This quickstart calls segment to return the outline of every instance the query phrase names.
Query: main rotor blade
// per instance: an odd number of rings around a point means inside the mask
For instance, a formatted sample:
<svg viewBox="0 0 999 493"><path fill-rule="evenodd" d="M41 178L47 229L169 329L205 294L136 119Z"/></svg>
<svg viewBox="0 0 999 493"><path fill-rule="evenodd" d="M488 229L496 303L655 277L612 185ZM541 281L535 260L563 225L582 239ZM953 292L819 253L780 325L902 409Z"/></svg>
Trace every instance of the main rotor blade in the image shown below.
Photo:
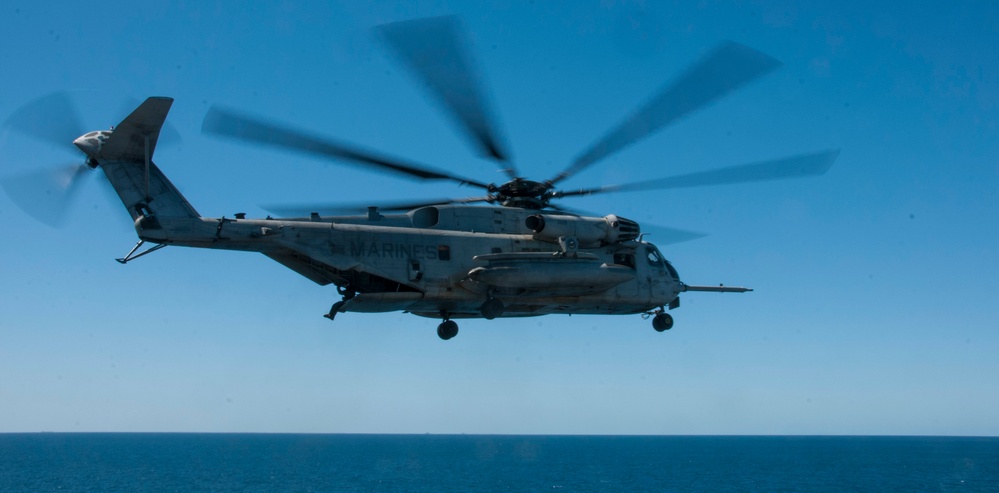
<svg viewBox="0 0 999 493"><path fill-rule="evenodd" d="M58 147L78 152L72 141L87 132L83 125L78 109L66 92L56 92L33 101L20 108L10 116L4 126Z"/></svg>
<svg viewBox="0 0 999 493"><path fill-rule="evenodd" d="M326 138L309 135L303 132L255 119L249 116L212 106L205 117L202 128L203 132L255 143L314 155L319 157L350 161L368 167L378 168L425 180L444 179L488 189L488 185L474 180L434 170L427 166L378 155L372 152Z"/></svg>
<svg viewBox="0 0 999 493"><path fill-rule="evenodd" d="M707 234L693 231L656 225L649 225L644 223L640 223L640 229L642 234L652 236L655 243L660 245L677 243L689 241L707 236ZM601 217L601 215L574 208L549 204L548 207L557 211L578 216L593 217Z"/></svg>
<svg viewBox="0 0 999 493"><path fill-rule="evenodd" d="M465 132L471 142L482 154L504 163L506 173L512 178L517 178L517 172L503 147L490 106L486 102L484 87L474 68L472 60L462 47L469 44L461 32L458 20L451 16L445 16L386 24L376 28L382 38L393 50L398 57L449 111L454 120Z"/></svg>
<svg viewBox="0 0 999 493"><path fill-rule="evenodd" d="M84 166L76 164L53 169L36 170L27 173L10 176L0 180L0 184L14 203L26 213L39 221L54 227L60 226L71 201L79 189L84 173L89 170Z"/></svg>
<svg viewBox="0 0 999 493"><path fill-rule="evenodd" d="M705 106L745 84L779 67L781 62L749 47L730 41L718 46L697 62L684 73L574 160L572 164L550 182L555 183L568 177L612 154L658 131L664 127Z"/></svg>
<svg viewBox="0 0 999 493"><path fill-rule="evenodd" d="M350 215L367 213L370 207L377 207L378 211L407 211L428 206L454 204L462 204L491 201L491 197L473 197L471 198L454 199L446 198L401 202L369 201L364 203L344 204L345 203L331 204L287 205L262 206L266 210L282 217L306 217L316 212L322 216Z"/></svg>
<svg viewBox="0 0 999 493"><path fill-rule="evenodd" d="M650 237L651 241L658 245L667 245L690 241L706 237L708 234L699 232L657 225L645 224L643 222L640 226L642 234Z"/></svg>
<svg viewBox="0 0 999 493"><path fill-rule="evenodd" d="M595 194L644 190L657 190L752 182L784 179L822 175L831 167L840 153L839 149L795 156L779 159L727 167L709 171L692 173L654 180L571 191L557 192L555 197L582 196Z"/></svg>

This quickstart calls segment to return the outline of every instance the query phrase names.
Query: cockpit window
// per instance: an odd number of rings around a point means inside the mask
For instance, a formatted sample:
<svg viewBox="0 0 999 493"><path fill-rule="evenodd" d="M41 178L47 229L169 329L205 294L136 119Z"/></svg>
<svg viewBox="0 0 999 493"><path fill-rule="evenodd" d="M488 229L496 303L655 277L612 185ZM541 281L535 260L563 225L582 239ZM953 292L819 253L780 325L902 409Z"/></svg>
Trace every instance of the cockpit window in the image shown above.
<svg viewBox="0 0 999 493"><path fill-rule="evenodd" d="M679 282L679 277L678 273L672 265L667 259L665 262L666 268L669 274L675 281Z"/></svg>
<svg viewBox="0 0 999 493"><path fill-rule="evenodd" d="M655 247L647 247L647 257L649 264L658 268L662 269L664 266L663 258L659 252Z"/></svg>

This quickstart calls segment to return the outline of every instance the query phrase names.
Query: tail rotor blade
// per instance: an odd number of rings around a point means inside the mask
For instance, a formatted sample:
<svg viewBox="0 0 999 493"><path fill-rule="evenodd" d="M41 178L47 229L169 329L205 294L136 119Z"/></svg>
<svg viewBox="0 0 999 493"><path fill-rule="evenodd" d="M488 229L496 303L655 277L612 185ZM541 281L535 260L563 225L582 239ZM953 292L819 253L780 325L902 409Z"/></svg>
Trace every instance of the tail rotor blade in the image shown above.
<svg viewBox="0 0 999 493"><path fill-rule="evenodd" d="M470 57L462 47L469 43L463 37L457 19L450 16L399 22L380 26L377 31L398 57L448 110L455 121L466 133L473 145L482 154L504 163L506 173L513 179L518 176L500 139L493 114L486 100L484 88Z"/></svg>
<svg viewBox="0 0 999 493"><path fill-rule="evenodd" d="M20 108L7 119L5 127L33 137L41 141L58 147L76 151L73 140L86 132L77 108L67 92L56 92L33 101Z"/></svg>
<svg viewBox="0 0 999 493"><path fill-rule="evenodd" d="M551 180L552 184L560 181L679 120L753 80L779 67L781 63L765 54L734 42L727 42L714 49L603 137L575 159L569 167Z"/></svg>
<svg viewBox="0 0 999 493"><path fill-rule="evenodd" d="M53 169L38 170L3 178L0 184L14 203L20 207L27 214L44 223L54 227L60 226L63 218L80 186L82 179L88 168L81 165L71 165Z"/></svg>

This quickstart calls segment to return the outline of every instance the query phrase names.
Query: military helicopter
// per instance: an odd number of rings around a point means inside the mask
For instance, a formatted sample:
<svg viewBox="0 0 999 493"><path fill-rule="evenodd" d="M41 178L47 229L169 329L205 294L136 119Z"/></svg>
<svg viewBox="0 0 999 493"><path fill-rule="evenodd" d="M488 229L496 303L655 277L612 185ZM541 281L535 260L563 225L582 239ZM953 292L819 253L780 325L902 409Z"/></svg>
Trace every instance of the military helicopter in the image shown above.
<svg viewBox="0 0 999 493"><path fill-rule="evenodd" d="M687 285L654 244L644 240L639 223L613 214L594 216L556 205L555 200L592 194L714 185L821 175L832 165L839 151L825 151L636 183L564 190L557 184L781 65L778 61L753 49L729 41L716 47L557 174L544 182L525 178L512 163L496 131L454 17L397 22L376 28L380 36L443 106L479 152L498 162L509 180L504 183L487 183L306 132L214 105L204 119L202 130L209 134L319 156L421 180L445 180L484 190L478 197L281 208L282 216L251 219L241 212L231 217L202 217L151 160L173 99L165 97L149 97L113 129L88 132L71 142L85 154L85 164L45 190L70 192L83 171L101 168L130 215L140 241L118 262L125 264L168 245L259 252L320 285L335 285L340 298L324 316L332 320L340 313L374 313L400 311L441 320L436 334L448 341L459 332L455 319L525 317L558 314L643 315L660 333L674 326L669 310L678 308L682 292L747 292L749 287ZM42 107L51 113L72 112L57 94L27 106L9 119L10 128L42 120L32 113ZM34 204L24 198L18 181L4 180L4 188L29 214ZM679 230L668 230L667 240L686 240L697 235Z"/></svg>

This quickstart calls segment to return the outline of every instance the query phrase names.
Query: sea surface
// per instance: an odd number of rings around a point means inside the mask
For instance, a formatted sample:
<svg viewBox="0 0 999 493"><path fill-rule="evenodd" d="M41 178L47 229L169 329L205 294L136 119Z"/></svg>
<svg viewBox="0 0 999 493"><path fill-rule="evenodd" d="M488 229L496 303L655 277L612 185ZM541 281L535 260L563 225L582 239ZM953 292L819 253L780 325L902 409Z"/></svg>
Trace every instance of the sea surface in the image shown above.
<svg viewBox="0 0 999 493"><path fill-rule="evenodd" d="M565 491L631 492L636 491L984 491L999 492L999 438L903 437L597 436L389 435L66 433L0 434L0 491L303 491Z"/></svg>

